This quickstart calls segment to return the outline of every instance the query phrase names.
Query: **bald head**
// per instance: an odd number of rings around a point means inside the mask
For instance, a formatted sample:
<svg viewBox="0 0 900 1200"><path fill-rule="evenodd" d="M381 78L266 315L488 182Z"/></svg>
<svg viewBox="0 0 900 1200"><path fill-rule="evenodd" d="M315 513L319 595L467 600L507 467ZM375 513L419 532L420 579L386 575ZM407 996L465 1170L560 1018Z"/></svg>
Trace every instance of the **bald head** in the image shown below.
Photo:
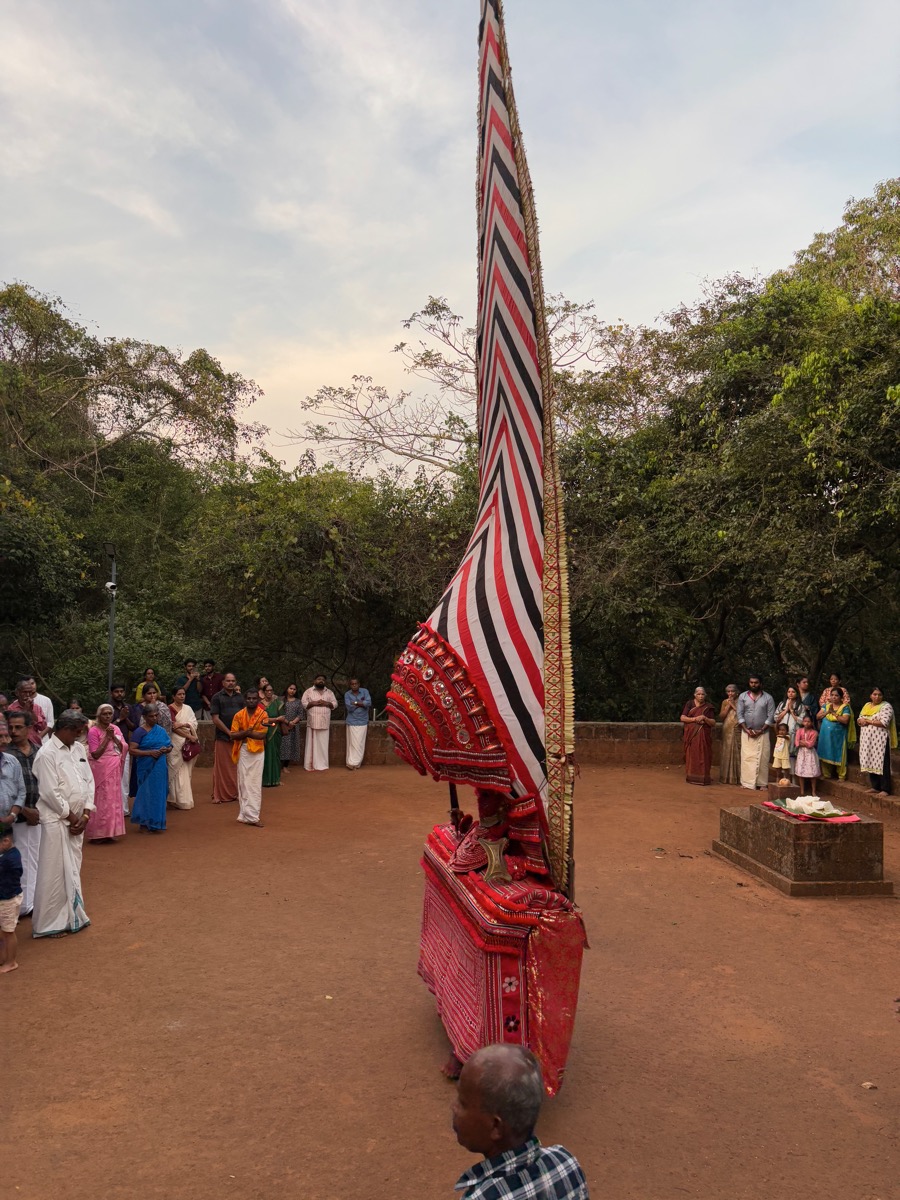
<svg viewBox="0 0 900 1200"><path fill-rule="evenodd" d="M544 1089L539 1063L530 1051L521 1046L497 1044L480 1049L469 1058L461 1071L453 1124L458 1139L464 1147L490 1157L521 1145L531 1137L543 1101Z"/></svg>

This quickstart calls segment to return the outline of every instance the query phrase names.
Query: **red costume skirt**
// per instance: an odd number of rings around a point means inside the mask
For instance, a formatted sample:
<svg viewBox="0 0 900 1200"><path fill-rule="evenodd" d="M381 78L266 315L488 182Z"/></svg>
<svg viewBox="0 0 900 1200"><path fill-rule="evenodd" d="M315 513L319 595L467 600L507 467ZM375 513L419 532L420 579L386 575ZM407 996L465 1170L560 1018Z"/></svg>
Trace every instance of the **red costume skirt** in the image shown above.
<svg viewBox="0 0 900 1200"><path fill-rule="evenodd" d="M482 873L454 874L447 865L459 839L451 826L436 826L428 838L423 859L426 884L418 971L436 998L438 1010L456 1056L464 1062L478 1047L503 1042L527 1045L540 1060L547 1094L554 1095L561 1085L575 1018L582 956L586 941L581 914L567 898L533 876L517 882L486 884Z"/></svg>

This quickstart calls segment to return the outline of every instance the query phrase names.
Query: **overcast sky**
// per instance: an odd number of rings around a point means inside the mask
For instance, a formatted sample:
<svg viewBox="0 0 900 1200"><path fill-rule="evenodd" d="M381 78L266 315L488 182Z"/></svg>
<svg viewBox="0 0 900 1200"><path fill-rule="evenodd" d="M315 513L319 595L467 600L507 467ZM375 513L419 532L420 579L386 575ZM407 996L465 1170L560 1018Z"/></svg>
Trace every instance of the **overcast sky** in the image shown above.
<svg viewBox="0 0 900 1200"><path fill-rule="evenodd" d="M297 406L305 395L361 372L393 386L401 380L392 347L403 335L400 321L437 293L472 321L476 271L474 196L478 0L5 0L0 5L0 280L20 279L55 295L102 334L128 335L190 349L201 345L260 383L267 393L253 415L273 428L273 449L288 458L277 432L298 424ZM644 323L697 294L702 280L734 270L771 272L820 231L837 226L847 197L866 195L900 163L900 4L888 0L506 0L506 18L517 99L536 192L546 287L578 300L593 299L602 318Z"/></svg>

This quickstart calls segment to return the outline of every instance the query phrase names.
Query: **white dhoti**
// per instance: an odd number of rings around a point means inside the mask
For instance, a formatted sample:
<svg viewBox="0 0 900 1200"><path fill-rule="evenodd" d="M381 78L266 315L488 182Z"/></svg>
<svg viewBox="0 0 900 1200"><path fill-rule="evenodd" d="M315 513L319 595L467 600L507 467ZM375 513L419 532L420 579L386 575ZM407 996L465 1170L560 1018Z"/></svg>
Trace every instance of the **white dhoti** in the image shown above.
<svg viewBox="0 0 900 1200"><path fill-rule="evenodd" d="M262 797L262 781L265 757L263 752L251 752L246 745L242 743L237 765L237 783L239 807L238 822L254 824L259 823Z"/></svg>
<svg viewBox="0 0 900 1200"><path fill-rule="evenodd" d="M130 768L131 766L130 753L126 751L123 764L123 769L121 785L123 809L124 815L129 815L129 810L128 801L130 782Z"/></svg>
<svg viewBox="0 0 900 1200"><path fill-rule="evenodd" d="M35 938L76 931L91 923L83 906L80 875L83 835L75 837L69 834L67 823L59 821L42 824L32 923L32 933Z"/></svg>
<svg viewBox="0 0 900 1200"><path fill-rule="evenodd" d="M38 868L42 828L40 824L33 826L23 823L16 823L13 827L14 844L19 851L22 859L23 872L21 881L23 898L20 915L25 916L33 911Z"/></svg>
<svg viewBox="0 0 900 1200"><path fill-rule="evenodd" d="M768 730L752 739L745 730L741 730L741 765L740 782L742 787L749 789L764 788L768 785L770 753L770 736Z"/></svg>
<svg viewBox="0 0 900 1200"><path fill-rule="evenodd" d="M304 766L307 771L323 771L329 769L329 741L330 729L312 729L307 726L305 744Z"/></svg>
<svg viewBox="0 0 900 1200"><path fill-rule="evenodd" d="M362 765L364 757L368 725L354 725L346 724L346 765L351 768L357 768Z"/></svg>

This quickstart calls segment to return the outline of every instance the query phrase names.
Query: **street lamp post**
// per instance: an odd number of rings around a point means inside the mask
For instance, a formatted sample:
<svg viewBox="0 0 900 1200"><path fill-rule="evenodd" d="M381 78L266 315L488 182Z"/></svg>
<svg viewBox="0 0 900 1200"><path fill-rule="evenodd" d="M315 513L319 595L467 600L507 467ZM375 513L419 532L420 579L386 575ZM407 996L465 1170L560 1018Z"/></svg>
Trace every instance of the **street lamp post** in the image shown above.
<svg viewBox="0 0 900 1200"><path fill-rule="evenodd" d="M111 572L110 579L105 586L110 599L109 620L108 651L108 691L112 691L114 664L115 612L117 588L116 577L116 561L114 544L106 542L104 548L111 565Z"/></svg>

